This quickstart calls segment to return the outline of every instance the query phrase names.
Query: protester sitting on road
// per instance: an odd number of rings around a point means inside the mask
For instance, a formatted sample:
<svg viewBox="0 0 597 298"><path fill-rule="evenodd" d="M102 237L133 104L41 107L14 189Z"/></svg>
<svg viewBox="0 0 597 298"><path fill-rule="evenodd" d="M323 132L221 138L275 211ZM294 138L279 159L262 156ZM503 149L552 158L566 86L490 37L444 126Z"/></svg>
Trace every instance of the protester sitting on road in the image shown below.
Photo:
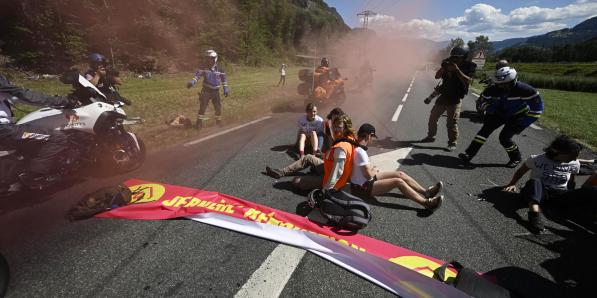
<svg viewBox="0 0 597 298"><path fill-rule="evenodd" d="M360 146L356 147L353 163L353 170L350 177L351 187L351 193L364 199L370 199L377 195L382 195L396 188L397 188L409 199L420 204L428 210L432 212L441 206L443 199L443 195L438 195L442 188L443 184L441 181L426 189L422 187L419 183L402 171L381 172L370 164L368 155L366 151L368 146L374 137L377 138L375 131L375 127L365 122L359 129L357 134L358 142Z"/></svg>
<svg viewBox="0 0 597 298"><path fill-rule="evenodd" d="M307 154L298 159L298 160L283 168L277 169L266 166L266 174L276 179L280 179L282 177L290 175L303 170L307 168L311 168L311 172L319 179L319 182L313 183L315 186L319 186L324 172L323 163L323 159L311 154ZM333 108L327 116L327 120L324 124L324 146L322 146L325 153L332 145L333 139L331 128L331 123L333 118L345 113L339 108ZM295 186L301 189L310 189L311 182L303 186L304 181L310 180L310 178L305 179L297 178L293 181Z"/></svg>
<svg viewBox="0 0 597 298"><path fill-rule="evenodd" d="M310 143L312 150L312 154L321 155L321 146L323 143L323 119L317 115L318 109L312 102L306 105L306 115L300 117L297 124L298 128L297 137L298 148L300 156L303 157L305 153L305 145L307 141Z"/></svg>
<svg viewBox="0 0 597 298"><path fill-rule="evenodd" d="M551 202L556 203L564 203L577 207L589 203L595 204L597 200L597 186L588 186L584 188L574 189L575 175L579 173L580 169L580 162L577 160L581 147L577 142L567 136L561 135L554 140L549 147L545 149L545 153L538 155L531 155L519 169L514 174L510 182L503 190L509 192L515 192L518 180L527 172L531 169L531 179L528 180L520 193L522 198L527 201L529 206L528 219L533 233L538 233L544 230L544 226L542 221L540 205Z"/></svg>
<svg viewBox="0 0 597 298"><path fill-rule="evenodd" d="M348 183L352 170L353 164L353 158L354 148L357 146L355 133L352 127L352 121L348 115L344 114L336 117L332 121L332 130L335 141L330 149L324 156L324 177L321 185L324 190L333 188L339 190Z"/></svg>
<svg viewBox="0 0 597 298"><path fill-rule="evenodd" d="M494 83L485 89L482 93L479 100L478 109L485 111L484 124L477 134L464 153L459 154L459 158L467 163L476 155L491 133L503 125L504 127L500 133L499 138L501 144L504 148L509 156L509 160L505 167L515 168L521 161L521 154L519 148L512 139L515 135L519 134L538 119L543 112L544 108L543 102L537 90L529 85L519 81L516 70L510 67L503 67L495 71Z"/></svg>

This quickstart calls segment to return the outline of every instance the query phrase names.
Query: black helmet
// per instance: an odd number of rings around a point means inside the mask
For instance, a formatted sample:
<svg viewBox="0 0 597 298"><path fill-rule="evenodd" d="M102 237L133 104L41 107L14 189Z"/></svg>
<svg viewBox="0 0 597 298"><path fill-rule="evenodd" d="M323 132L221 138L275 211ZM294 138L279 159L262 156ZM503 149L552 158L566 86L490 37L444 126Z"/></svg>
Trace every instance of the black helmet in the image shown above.
<svg viewBox="0 0 597 298"><path fill-rule="evenodd" d="M98 53L93 53L89 55L89 60L91 65L105 65L107 64L107 60L106 57Z"/></svg>
<svg viewBox="0 0 597 298"><path fill-rule="evenodd" d="M321 61L320 65L322 66L329 67L329 61L328 59L324 57L324 58L321 59Z"/></svg>
<svg viewBox="0 0 597 298"><path fill-rule="evenodd" d="M453 57L461 57L466 58L469 52L468 46L464 46L460 45L453 47L450 51L450 56Z"/></svg>

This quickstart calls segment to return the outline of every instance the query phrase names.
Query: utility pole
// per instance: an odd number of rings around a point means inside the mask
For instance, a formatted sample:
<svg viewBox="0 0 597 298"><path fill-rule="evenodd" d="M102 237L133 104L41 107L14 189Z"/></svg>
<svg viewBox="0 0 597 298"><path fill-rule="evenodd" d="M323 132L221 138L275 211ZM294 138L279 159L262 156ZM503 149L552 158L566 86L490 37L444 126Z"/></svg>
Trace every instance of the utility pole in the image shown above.
<svg viewBox="0 0 597 298"><path fill-rule="evenodd" d="M378 14L370 10L365 10L365 11L358 13L357 16L362 17L363 17L363 27L366 31L368 28L369 20L369 16L373 16Z"/></svg>

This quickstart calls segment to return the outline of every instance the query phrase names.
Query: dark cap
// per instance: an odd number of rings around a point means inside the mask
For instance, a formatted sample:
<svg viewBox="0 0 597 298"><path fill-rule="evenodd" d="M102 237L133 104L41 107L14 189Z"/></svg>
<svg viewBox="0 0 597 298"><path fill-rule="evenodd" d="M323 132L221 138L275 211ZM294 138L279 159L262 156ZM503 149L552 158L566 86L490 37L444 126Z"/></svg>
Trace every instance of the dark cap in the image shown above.
<svg viewBox="0 0 597 298"><path fill-rule="evenodd" d="M374 126L368 123L365 123L361 125L358 131L358 136L364 136L370 134L374 137L377 138L377 136L375 133L376 131Z"/></svg>

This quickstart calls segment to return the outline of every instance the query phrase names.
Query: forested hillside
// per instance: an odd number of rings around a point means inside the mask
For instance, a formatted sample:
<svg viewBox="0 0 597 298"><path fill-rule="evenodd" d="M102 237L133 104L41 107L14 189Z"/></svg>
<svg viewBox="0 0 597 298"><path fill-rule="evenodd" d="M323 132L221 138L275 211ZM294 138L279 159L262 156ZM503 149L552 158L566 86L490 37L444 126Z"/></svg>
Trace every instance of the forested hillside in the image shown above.
<svg viewBox="0 0 597 298"><path fill-rule="evenodd" d="M173 71L187 68L195 64L197 55L205 49L214 48L228 62L250 65L271 65L315 46L321 48L349 30L338 13L321 0L93 0L2 0L0 4L0 54L12 60L12 64L21 68L55 73L85 61L88 52L102 52L122 67L138 71L155 69Z"/></svg>

